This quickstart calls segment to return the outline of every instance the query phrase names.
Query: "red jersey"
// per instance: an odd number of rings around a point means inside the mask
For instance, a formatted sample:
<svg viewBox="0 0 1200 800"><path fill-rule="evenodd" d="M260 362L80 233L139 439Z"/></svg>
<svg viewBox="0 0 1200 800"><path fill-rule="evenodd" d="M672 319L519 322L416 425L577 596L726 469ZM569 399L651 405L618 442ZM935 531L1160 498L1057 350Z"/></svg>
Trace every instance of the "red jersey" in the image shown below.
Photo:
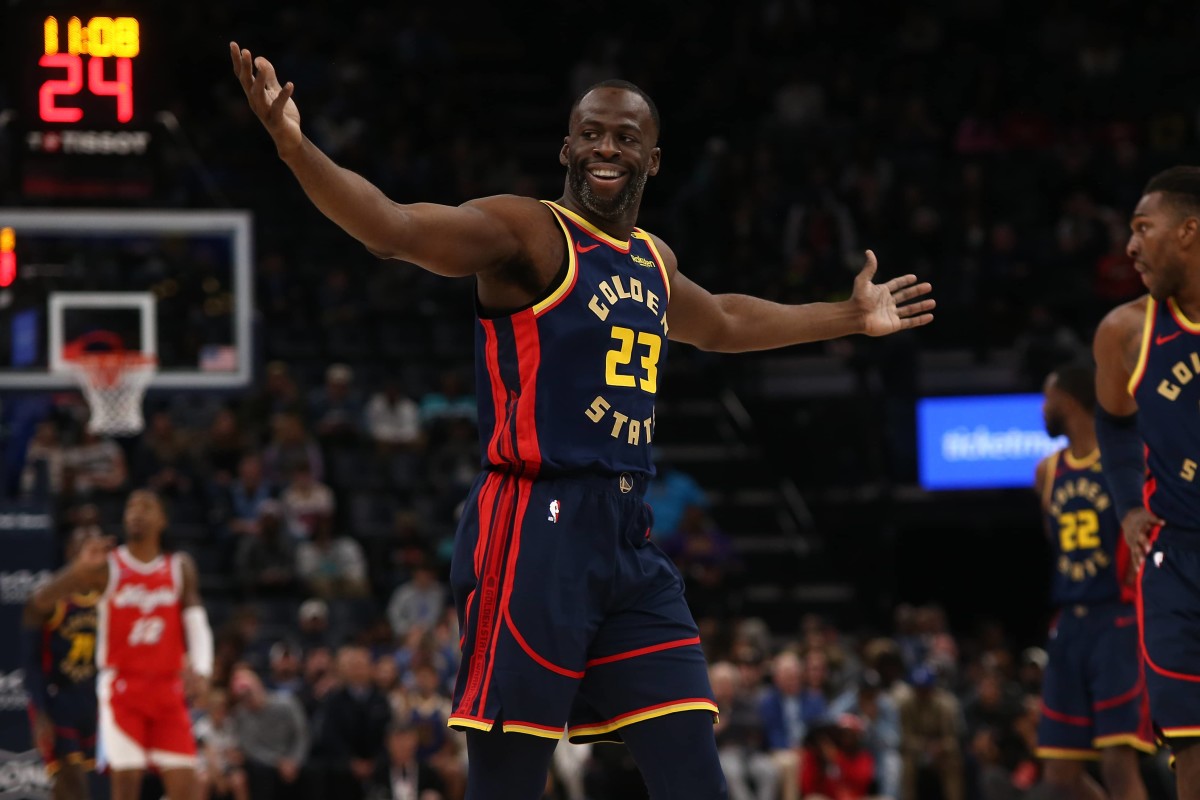
<svg viewBox="0 0 1200 800"><path fill-rule="evenodd" d="M109 583L98 607L97 640L97 667L125 674L178 675L183 667L186 650L182 622L182 572L178 558L171 554L161 554L149 562L137 561L124 545L108 555Z"/></svg>

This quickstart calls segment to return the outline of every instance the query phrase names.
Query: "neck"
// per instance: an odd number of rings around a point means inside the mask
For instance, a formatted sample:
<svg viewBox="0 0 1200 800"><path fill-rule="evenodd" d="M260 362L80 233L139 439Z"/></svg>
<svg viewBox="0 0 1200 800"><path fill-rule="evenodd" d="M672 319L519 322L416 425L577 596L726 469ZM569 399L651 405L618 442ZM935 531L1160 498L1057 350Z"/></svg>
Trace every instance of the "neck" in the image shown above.
<svg viewBox="0 0 1200 800"><path fill-rule="evenodd" d="M1192 322L1200 321L1200 285L1194 285L1190 282L1184 286L1172 298L1179 309L1186 318Z"/></svg>
<svg viewBox="0 0 1200 800"><path fill-rule="evenodd" d="M133 557L142 562L150 562L162 552L158 542L150 539L141 539L139 540L129 540L126 544L128 551Z"/></svg>
<svg viewBox="0 0 1200 800"><path fill-rule="evenodd" d="M605 233L621 241L628 241L635 226L640 208L640 197L627 213L618 218L609 218L601 217L584 207L571 193L566 186L563 196L555 202L574 212Z"/></svg>
<svg viewBox="0 0 1200 800"><path fill-rule="evenodd" d="M1098 446L1093 419L1091 416L1069 421L1067 433L1069 453L1076 459L1084 459L1094 452Z"/></svg>

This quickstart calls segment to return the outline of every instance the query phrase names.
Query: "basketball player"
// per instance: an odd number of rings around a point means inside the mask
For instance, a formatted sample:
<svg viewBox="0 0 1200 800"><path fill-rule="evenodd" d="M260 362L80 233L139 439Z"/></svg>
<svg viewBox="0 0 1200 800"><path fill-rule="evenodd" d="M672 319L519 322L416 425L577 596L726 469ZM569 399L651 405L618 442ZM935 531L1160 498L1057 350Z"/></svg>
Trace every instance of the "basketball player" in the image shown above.
<svg viewBox="0 0 1200 800"><path fill-rule="evenodd" d="M1044 763L1044 780L1058 791L1056 796L1081 799L1110 797L1120 800L1146 800L1147 794L1140 773L1138 752L1154 752L1136 624L1132 564L1103 475L1094 427L1095 371L1089 366L1065 366L1050 374L1044 386L1044 421L1051 437L1066 436L1069 445L1038 463L1035 486L1040 495L1055 562L1051 596L1058 610L1048 645L1049 660L1044 675L1037 753ZM1107 796L1087 774L1085 763L1098 757Z"/></svg>
<svg viewBox="0 0 1200 800"><path fill-rule="evenodd" d="M24 681L30 700L30 715L34 741L41 753L52 782L52 797L56 800L83 800L89 796L87 773L94 769L97 716L95 650L99 592L76 593L52 602L46 602L43 591L35 591L25 606L23 617L24 641ZM68 540L65 554L68 562L76 556L85 538L96 536L89 529L78 528Z"/></svg>
<svg viewBox="0 0 1200 800"><path fill-rule="evenodd" d="M446 277L476 276L476 377L484 469L471 489L458 530L451 577L463 638L463 655L449 725L467 732L469 800L530 800L541 797L556 741L566 733L572 741L625 741L655 798L702 800L726 796L711 725L716 711L696 626L688 611L679 574L649 539L651 512L642 499L652 468L650 446L655 434L654 399L668 338L721 352L760 350L857 333L883 335L928 323L933 300L911 303L931 290L909 275L875 286L876 259L870 252L848 302L788 307L736 294L715 297L684 277L665 242L635 226L645 182L660 170L659 113L647 95L630 83L609 81L592 88L573 106L559 158L567 173L564 194L556 203L515 196L486 197L454 207L429 204L397 205L361 177L334 164L303 135L291 83L281 86L270 63L230 43L233 67L254 111L271 134L278 152L318 208L378 256L406 261Z"/></svg>
<svg viewBox="0 0 1200 800"><path fill-rule="evenodd" d="M1133 213L1127 251L1150 294L1110 310L1098 327L1093 341L1097 367L1097 430L1110 490L1134 559L1140 564L1138 600L1143 654L1153 722L1174 754L1179 800L1200 800L1200 670L1200 485L1197 474L1200 461L1200 381L1194 381L1200 368L1200 264L1200 167L1176 166L1151 178Z"/></svg>
<svg viewBox="0 0 1200 800"><path fill-rule="evenodd" d="M212 671L213 642L205 611L200 601L197 571L191 557L182 553L164 553L160 540L168 522L160 497L146 489L131 492L123 512L126 544L113 550L109 540L96 537L84 541L76 558L39 591L41 604L55 603L74 592L100 591L96 661L98 667L99 731L103 760L111 772L112 800L136 800L140 794L142 777L148 766L158 770L169 800L192 800L196 796L195 745L185 698L185 676L191 682L190 693L198 697Z"/></svg>

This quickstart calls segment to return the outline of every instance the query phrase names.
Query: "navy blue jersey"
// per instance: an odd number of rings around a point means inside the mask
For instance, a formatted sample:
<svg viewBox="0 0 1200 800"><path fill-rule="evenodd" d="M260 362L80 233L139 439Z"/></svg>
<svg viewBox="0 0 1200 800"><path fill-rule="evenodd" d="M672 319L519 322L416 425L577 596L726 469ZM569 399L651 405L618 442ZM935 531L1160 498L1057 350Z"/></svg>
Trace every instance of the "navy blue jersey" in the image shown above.
<svg viewBox="0 0 1200 800"><path fill-rule="evenodd" d="M1129 574L1129 555L1103 473L1098 449L1083 460L1076 460L1066 448L1050 456L1043 488L1043 503L1047 516L1047 524L1054 555L1054 574L1051 595L1056 606L1093 605L1132 600L1132 587L1125 579Z"/></svg>
<svg viewBox="0 0 1200 800"><path fill-rule="evenodd" d="M42 669L47 687L58 694L79 687L89 693L93 692L96 672L95 655L97 620L96 604L99 594L75 595L58 603L52 616L43 626L41 659Z"/></svg>
<svg viewBox="0 0 1200 800"><path fill-rule="evenodd" d="M658 381L667 350L667 308L670 292L665 266L648 233L635 228L628 242L616 240L565 208L545 201L566 237L567 260L553 286L539 302L509 315L492 317L481 311L476 328L476 372L483 467L527 476L579 473L653 473L650 448L654 432L654 407Z"/></svg>
<svg viewBox="0 0 1200 800"><path fill-rule="evenodd" d="M1145 443L1148 474L1144 491L1146 505L1155 514L1177 528L1200 530L1200 430L1195 423L1200 406L1200 354L1200 325L1187 321L1172 299L1160 305L1148 297L1146 317L1138 363L1128 387L1138 406L1138 427Z"/></svg>

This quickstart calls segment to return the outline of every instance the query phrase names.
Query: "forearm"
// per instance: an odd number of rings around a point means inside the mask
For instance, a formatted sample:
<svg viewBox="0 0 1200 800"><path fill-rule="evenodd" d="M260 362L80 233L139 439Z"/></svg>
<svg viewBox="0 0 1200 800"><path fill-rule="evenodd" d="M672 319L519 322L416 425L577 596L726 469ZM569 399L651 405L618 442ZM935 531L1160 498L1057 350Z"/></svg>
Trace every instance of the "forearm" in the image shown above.
<svg viewBox="0 0 1200 800"><path fill-rule="evenodd" d="M41 627L22 625L22 646L21 651L24 686L34 708L39 711L47 711L49 697L41 660L43 635Z"/></svg>
<svg viewBox="0 0 1200 800"><path fill-rule="evenodd" d="M863 316L850 302L785 305L745 295L723 294L715 297L721 311L720 321L706 341L696 343L704 349L722 352L743 352L773 349L797 344L827 340L863 332Z"/></svg>
<svg viewBox="0 0 1200 800"><path fill-rule="evenodd" d="M30 597L29 604L35 612L48 615L52 612L59 601L75 593L84 592L92 588L93 581L69 565L60 570L48 581L37 588Z"/></svg>
<svg viewBox="0 0 1200 800"><path fill-rule="evenodd" d="M300 145L292 151L281 152L280 156L294 174L308 197L323 214L377 255L403 257L404 253L397 251L397 244L401 239L406 217L403 210L366 179L354 172L339 166L305 136Z"/></svg>
<svg viewBox="0 0 1200 800"><path fill-rule="evenodd" d="M1131 509L1143 507L1143 487L1145 479L1145 465L1144 446L1137 426L1136 415L1120 416L1111 415L1101 407L1097 407L1095 419L1095 429L1103 457L1102 462L1105 477L1114 500L1118 518L1122 519Z"/></svg>

